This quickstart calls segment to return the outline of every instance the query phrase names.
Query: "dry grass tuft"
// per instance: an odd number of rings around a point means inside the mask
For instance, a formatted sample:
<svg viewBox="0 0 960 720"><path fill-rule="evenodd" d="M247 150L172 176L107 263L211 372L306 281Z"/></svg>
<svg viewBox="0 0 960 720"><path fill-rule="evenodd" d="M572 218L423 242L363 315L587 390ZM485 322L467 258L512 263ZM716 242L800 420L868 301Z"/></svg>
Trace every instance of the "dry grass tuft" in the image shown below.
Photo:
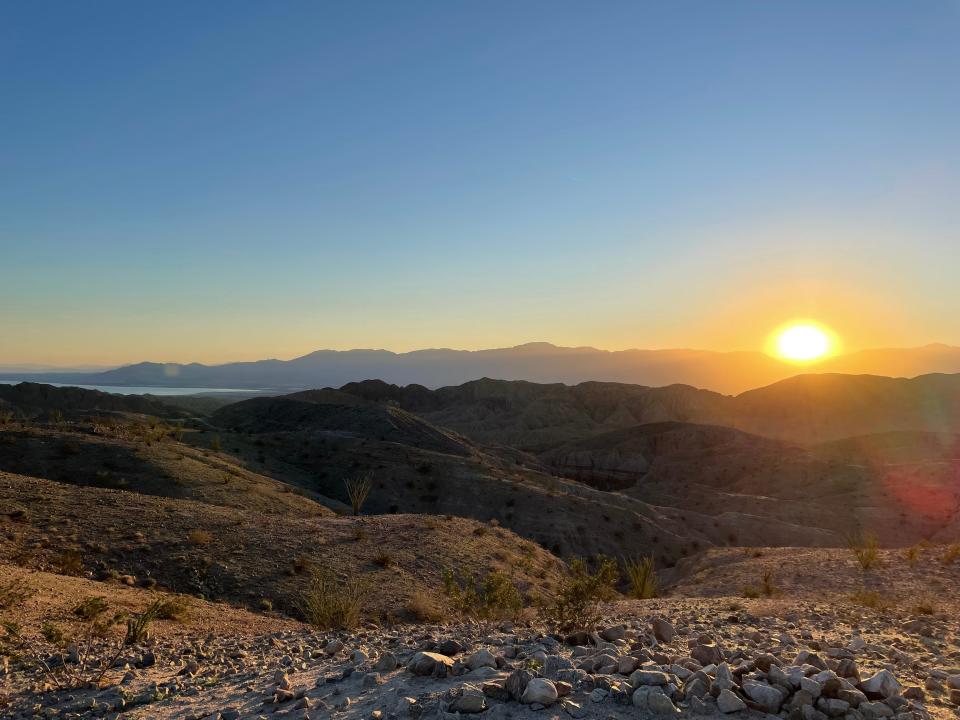
<svg viewBox="0 0 960 720"><path fill-rule="evenodd" d="M879 542L877 537L871 533L856 532L846 538L847 546L854 555L863 570L869 570L879 564Z"/></svg>

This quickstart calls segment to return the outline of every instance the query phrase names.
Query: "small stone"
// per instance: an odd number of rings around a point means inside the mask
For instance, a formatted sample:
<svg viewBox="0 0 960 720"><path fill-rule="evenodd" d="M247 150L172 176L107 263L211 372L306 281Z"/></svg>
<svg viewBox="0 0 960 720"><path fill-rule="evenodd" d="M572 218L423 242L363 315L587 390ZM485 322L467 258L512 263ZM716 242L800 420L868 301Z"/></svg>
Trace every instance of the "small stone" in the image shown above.
<svg viewBox="0 0 960 720"><path fill-rule="evenodd" d="M654 636L660 642L668 643L672 641L676 632L674 626L664 619L656 616L651 623L651 629Z"/></svg>
<svg viewBox="0 0 960 720"><path fill-rule="evenodd" d="M731 713L740 711L746 709L746 705L743 700L731 691L727 689L722 689L717 699L717 705L722 713Z"/></svg>
<svg viewBox="0 0 960 720"><path fill-rule="evenodd" d="M471 670L475 670L484 667L497 669L496 657L489 650L481 649L469 657L466 662L467 666Z"/></svg>

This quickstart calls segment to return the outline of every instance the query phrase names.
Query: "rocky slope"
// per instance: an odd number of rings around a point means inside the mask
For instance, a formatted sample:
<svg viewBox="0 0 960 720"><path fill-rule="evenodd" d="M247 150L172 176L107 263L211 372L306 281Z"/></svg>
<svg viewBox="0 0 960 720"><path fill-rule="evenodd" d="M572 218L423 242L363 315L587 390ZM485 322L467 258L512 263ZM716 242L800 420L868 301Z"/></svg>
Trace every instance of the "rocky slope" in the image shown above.
<svg viewBox="0 0 960 720"><path fill-rule="evenodd" d="M954 718L960 701L958 626L955 613L917 617L897 611L872 612L845 602L824 603L814 599L748 600L687 598L617 603L607 607L595 631L555 637L539 622L365 627L355 632L319 633L303 628L281 629L259 637L236 631L163 636L126 650L99 690L35 691L31 675L15 666L0 677L7 718L26 720L39 711L49 717L95 717L122 711L123 717L191 720L278 717L312 720L318 718L447 717L524 718L551 716L581 718L699 717L761 718L775 716L821 720L837 717L865 720L893 717L906 720Z"/></svg>

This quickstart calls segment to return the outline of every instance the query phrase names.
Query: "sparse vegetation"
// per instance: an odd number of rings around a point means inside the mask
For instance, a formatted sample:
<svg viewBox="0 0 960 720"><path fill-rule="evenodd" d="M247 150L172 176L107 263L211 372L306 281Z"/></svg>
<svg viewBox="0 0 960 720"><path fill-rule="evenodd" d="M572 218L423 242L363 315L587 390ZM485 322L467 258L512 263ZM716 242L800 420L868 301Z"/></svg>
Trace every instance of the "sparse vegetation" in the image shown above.
<svg viewBox="0 0 960 720"><path fill-rule="evenodd" d="M506 575L498 571L490 571L480 583L457 577L450 569L443 571L444 591L454 608L462 614L485 620L508 618L513 619L518 618L523 609L523 600L518 590Z"/></svg>
<svg viewBox="0 0 960 720"><path fill-rule="evenodd" d="M547 623L559 631L564 632L575 630L590 630L599 620L599 603L611 600L615 595L615 588L620 576L617 563L610 558L598 556L596 562L596 570L591 572L583 558L576 558L570 561L568 570L563 576L553 602L542 609L543 616Z"/></svg>
<svg viewBox="0 0 960 720"><path fill-rule="evenodd" d="M942 558L942 564L947 565L953 565L960 557L960 543L954 543L947 548Z"/></svg>
<svg viewBox="0 0 960 720"><path fill-rule="evenodd" d="M367 500L372 488L372 475L369 473L365 473L356 477L345 480L345 485L352 512L354 516L360 515L361 509Z"/></svg>
<svg viewBox="0 0 960 720"><path fill-rule="evenodd" d="M867 532L857 531L846 538L848 548L853 554L863 570L868 570L873 568L879 563L879 543L878 539L874 534Z"/></svg>
<svg viewBox="0 0 960 720"><path fill-rule="evenodd" d="M635 598L642 599L648 599L656 597L658 589L658 583L654 565L654 556L646 556L638 559L624 559L623 562L626 575L630 585L630 595Z"/></svg>
<svg viewBox="0 0 960 720"><path fill-rule="evenodd" d="M883 611L892 607L893 603L882 595L879 591L862 589L852 593L850 597L851 601L864 607L879 611Z"/></svg>
<svg viewBox="0 0 960 720"><path fill-rule="evenodd" d="M13 608L18 606L35 594L34 590L21 581L13 580L0 585L0 612Z"/></svg>
<svg viewBox="0 0 960 720"><path fill-rule="evenodd" d="M904 556L910 568L915 567L920 557L924 547L920 544L916 544L906 549Z"/></svg>
<svg viewBox="0 0 960 720"><path fill-rule="evenodd" d="M393 555L386 551L380 551L374 558L374 563L379 566L385 568L391 567L394 563Z"/></svg>
<svg viewBox="0 0 960 720"><path fill-rule="evenodd" d="M438 623L445 619L443 614L434 598L423 592L415 592L406 605L406 611L415 621L419 622Z"/></svg>
<svg viewBox="0 0 960 720"><path fill-rule="evenodd" d="M306 621L315 627L323 630L354 628L359 623L368 591L366 583L356 577L343 580L338 579L328 570L314 569L311 574L310 582L300 601L299 608Z"/></svg>
<svg viewBox="0 0 960 720"><path fill-rule="evenodd" d="M764 570L761 575L759 586L749 585L743 588L743 596L747 598L755 599L762 596L769 597L773 597L778 593L778 589L775 584L774 575L771 570Z"/></svg>
<svg viewBox="0 0 960 720"><path fill-rule="evenodd" d="M83 557L79 550L73 549L66 549L55 558L55 564L61 573L67 575L78 576L82 574L83 570Z"/></svg>
<svg viewBox="0 0 960 720"><path fill-rule="evenodd" d="M73 614L84 620L92 620L105 612L109 606L104 596L91 596L86 598L73 608Z"/></svg>
<svg viewBox="0 0 960 720"><path fill-rule="evenodd" d="M190 544L196 546L204 546L210 544L214 538L211 532L200 529L195 529L188 532L187 539Z"/></svg>

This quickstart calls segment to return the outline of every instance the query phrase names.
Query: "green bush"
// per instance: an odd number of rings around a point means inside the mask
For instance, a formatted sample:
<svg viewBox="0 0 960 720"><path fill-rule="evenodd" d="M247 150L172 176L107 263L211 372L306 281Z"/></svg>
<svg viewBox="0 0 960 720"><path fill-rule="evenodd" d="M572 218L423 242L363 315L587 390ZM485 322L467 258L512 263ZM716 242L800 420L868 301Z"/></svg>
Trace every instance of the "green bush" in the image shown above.
<svg viewBox="0 0 960 720"><path fill-rule="evenodd" d="M444 570L442 576L445 592L454 608L460 613L482 619L518 618L523 609L523 600L520 593L507 576L499 571L490 571L480 583L476 583L456 577L451 570Z"/></svg>
<svg viewBox="0 0 960 720"><path fill-rule="evenodd" d="M638 559L624 559L624 566L630 585L630 595L635 598L642 599L648 599L656 597L658 588L658 583L654 565L654 556L646 556Z"/></svg>
<svg viewBox="0 0 960 720"><path fill-rule="evenodd" d="M598 556L596 562L596 570L591 573L585 561L579 558L573 559L569 564L568 570L563 576L553 602L543 609L543 616L547 623L558 631L591 630L600 620L599 603L611 600L616 594L615 587L620 578L619 568L613 559L603 556Z"/></svg>

